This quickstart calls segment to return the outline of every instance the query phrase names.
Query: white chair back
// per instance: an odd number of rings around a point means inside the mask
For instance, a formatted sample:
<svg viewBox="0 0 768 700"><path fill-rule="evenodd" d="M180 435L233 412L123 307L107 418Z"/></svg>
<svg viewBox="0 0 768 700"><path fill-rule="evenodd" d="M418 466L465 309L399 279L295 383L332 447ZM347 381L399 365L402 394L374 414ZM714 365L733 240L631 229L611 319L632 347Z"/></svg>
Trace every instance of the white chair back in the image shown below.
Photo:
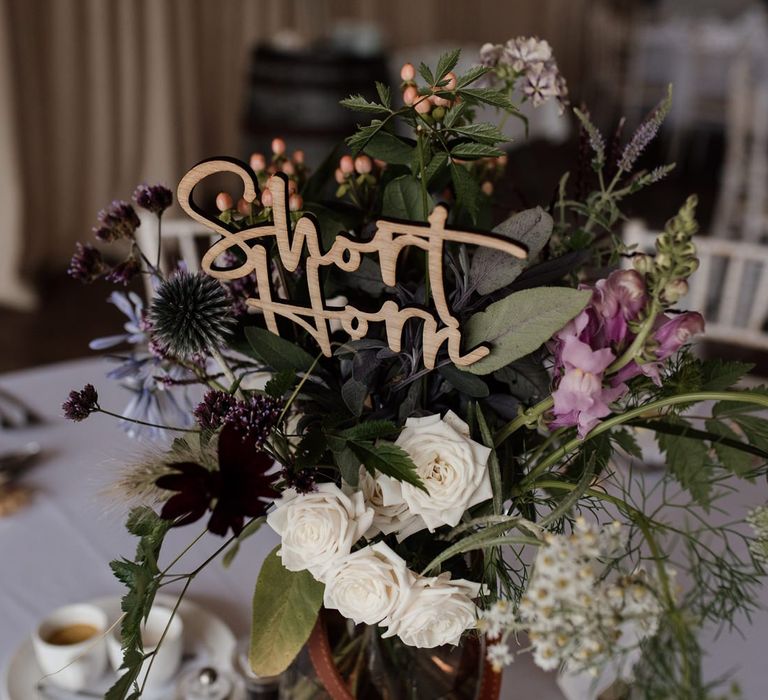
<svg viewBox="0 0 768 700"><path fill-rule="evenodd" d="M707 338L738 346L768 350L768 245L709 237L694 238L701 266L689 280L689 294L679 302L678 307L699 311L707 321ZM631 220L624 226L623 239L626 246L635 246L635 252L652 253L658 232L649 230L641 220ZM625 267L631 266L631 260L626 260Z"/></svg>

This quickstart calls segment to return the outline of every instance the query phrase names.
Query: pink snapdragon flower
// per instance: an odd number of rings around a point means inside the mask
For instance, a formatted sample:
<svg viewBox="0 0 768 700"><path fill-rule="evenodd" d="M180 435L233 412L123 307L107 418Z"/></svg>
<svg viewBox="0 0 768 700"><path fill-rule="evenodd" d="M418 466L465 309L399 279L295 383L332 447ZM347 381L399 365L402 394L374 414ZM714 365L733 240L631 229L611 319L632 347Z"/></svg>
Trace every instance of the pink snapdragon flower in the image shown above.
<svg viewBox="0 0 768 700"><path fill-rule="evenodd" d="M653 337L657 344L656 360L642 365L632 362L611 377L606 377L606 371L630 345L635 337L629 324L639 318L650 299L643 278L636 270L620 270L599 281L591 288L593 293L590 303L582 312L555 335L550 346L554 356L554 376L556 388L552 395L554 419L549 424L551 428L577 426L579 436L584 437L601 419L610 414L610 405L626 394L628 388L625 381L642 373L660 383L659 373L662 361L674 355L694 334L703 331L704 321L699 313L690 312L671 317L662 314L657 320Z"/></svg>

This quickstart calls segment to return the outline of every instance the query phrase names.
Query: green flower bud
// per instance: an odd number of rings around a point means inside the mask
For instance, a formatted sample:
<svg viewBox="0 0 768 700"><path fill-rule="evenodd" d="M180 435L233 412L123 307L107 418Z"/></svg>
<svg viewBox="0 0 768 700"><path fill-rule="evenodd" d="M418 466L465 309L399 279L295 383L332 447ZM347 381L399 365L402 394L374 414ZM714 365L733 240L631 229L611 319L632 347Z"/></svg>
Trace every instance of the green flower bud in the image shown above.
<svg viewBox="0 0 768 700"><path fill-rule="evenodd" d="M636 254L633 258L633 268L639 273L644 275L651 271L653 267L653 260L648 255L642 254Z"/></svg>
<svg viewBox="0 0 768 700"><path fill-rule="evenodd" d="M667 283L662 294L664 301L670 304L674 304L686 295L688 292L689 287L687 282L683 278L678 278Z"/></svg>

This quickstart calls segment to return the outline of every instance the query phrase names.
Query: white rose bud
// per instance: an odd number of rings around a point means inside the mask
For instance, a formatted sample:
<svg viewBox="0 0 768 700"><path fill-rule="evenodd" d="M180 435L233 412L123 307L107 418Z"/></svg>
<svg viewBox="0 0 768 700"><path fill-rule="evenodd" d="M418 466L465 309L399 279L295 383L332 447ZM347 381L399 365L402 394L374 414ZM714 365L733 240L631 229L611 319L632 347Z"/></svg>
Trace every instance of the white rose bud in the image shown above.
<svg viewBox="0 0 768 700"><path fill-rule="evenodd" d="M469 438L469 427L450 410L442 420L438 414L422 418L409 418L395 443L406 451L416 465L417 472L428 492L409 484L384 476L377 476L384 506L394 506L402 502L406 502L410 514L419 516L422 522L415 525L410 523L399 532L397 537L401 540L426 526L431 532L443 525L456 526L467 509L492 497L487 463L491 450Z"/></svg>
<svg viewBox="0 0 768 700"><path fill-rule="evenodd" d="M408 569L403 559L381 541L350 554L338 563L327 575L324 596L324 604L326 608L338 610L343 616L352 620L357 624L374 625L395 614L413 583L415 577Z"/></svg>
<svg viewBox="0 0 768 700"><path fill-rule="evenodd" d="M374 512L364 504L363 494L359 492L349 495L344 494L334 483L318 484L316 491L301 495L292 489L287 489L275 504L277 508L267 515L267 524L280 535L282 540L279 555L285 568L292 571L309 570L317 580L324 581L326 572L351 551L352 547L370 527Z"/></svg>
<svg viewBox="0 0 768 700"><path fill-rule="evenodd" d="M381 637L399 636L406 645L422 648L431 648L447 644L457 645L464 631L475 627L478 617L478 610L472 599L479 594L480 584L459 579L451 581L448 573L432 578L418 578L408 592L395 618L389 622L389 628Z"/></svg>
<svg viewBox="0 0 768 700"><path fill-rule="evenodd" d="M359 490L363 495L367 506L374 510L374 515L371 527L363 536L367 539L372 539L380 533L386 535L402 531L411 525L416 523L416 530L423 529L424 525L420 517L410 514L406 503L401 500L397 503L392 505L384 505L379 479L372 476L365 467L361 465L359 473L358 485L355 489L344 482L345 493L353 493Z"/></svg>

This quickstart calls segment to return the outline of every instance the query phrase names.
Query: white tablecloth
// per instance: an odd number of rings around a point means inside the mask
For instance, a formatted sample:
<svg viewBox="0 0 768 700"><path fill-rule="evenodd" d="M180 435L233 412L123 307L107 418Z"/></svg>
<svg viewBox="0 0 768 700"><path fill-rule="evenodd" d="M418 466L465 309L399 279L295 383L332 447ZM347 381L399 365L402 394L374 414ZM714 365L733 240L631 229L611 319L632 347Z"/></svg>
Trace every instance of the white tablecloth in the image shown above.
<svg viewBox="0 0 768 700"><path fill-rule="evenodd" d="M60 406L70 390L91 381L97 388L104 408L121 410L129 395L103 376L107 365L100 359L88 359L0 376L0 386L18 395L47 418L45 425L25 430L0 431L0 453L32 440L40 442L47 454L25 480L37 489L33 505L0 522L0 661L4 674L7 660L41 617L57 606L123 591L108 567L108 561L119 556L132 557L136 541L123 530L125 507L103 494L121 463L144 448L121 432L113 419L96 414L80 425L62 419ZM229 570L216 563L204 570L192 585L189 596L223 617L239 637L248 633L252 591L261 562L278 540L266 527L245 544ZM761 611L753 617L753 627L744 627L745 637L725 633L715 641L707 640L706 676L712 678L733 669L747 700L762 700L768 696L768 676L764 659L768 641L768 613ZM562 700L552 675L543 673L532 664L529 655L521 655L506 674L502 698L525 697L540 700ZM745 505L768 501L766 486L762 483L719 504L740 513ZM179 551L199 533L203 522L171 532L163 550L168 557ZM206 544L189 553L189 569L221 542L211 535ZM768 587L761 596L764 603L768 602Z"/></svg>

